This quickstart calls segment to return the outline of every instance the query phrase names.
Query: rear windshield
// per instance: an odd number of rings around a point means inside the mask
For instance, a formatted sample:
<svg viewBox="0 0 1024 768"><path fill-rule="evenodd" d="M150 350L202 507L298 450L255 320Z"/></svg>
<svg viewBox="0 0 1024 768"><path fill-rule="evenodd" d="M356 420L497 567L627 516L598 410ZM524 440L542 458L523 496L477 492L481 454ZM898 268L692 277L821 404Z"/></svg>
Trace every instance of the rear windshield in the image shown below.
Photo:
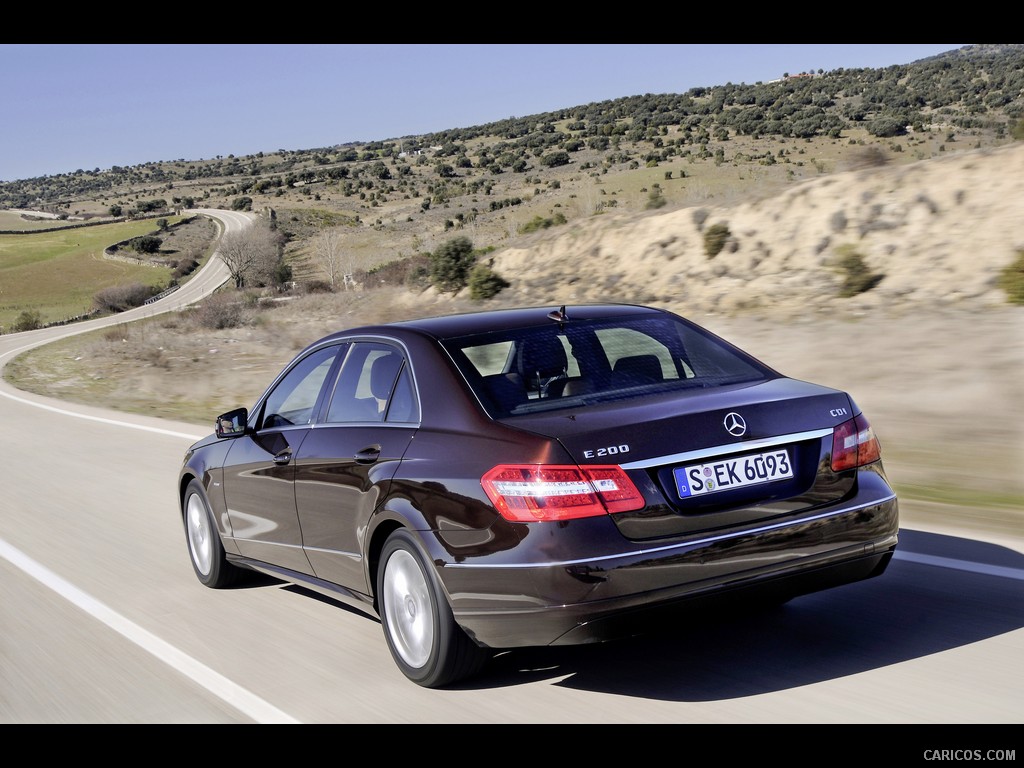
<svg viewBox="0 0 1024 768"><path fill-rule="evenodd" d="M653 317L592 321L578 321L454 338L442 342L490 415L495 418L692 389L761 381L778 375L752 357L697 326L669 314Z"/></svg>

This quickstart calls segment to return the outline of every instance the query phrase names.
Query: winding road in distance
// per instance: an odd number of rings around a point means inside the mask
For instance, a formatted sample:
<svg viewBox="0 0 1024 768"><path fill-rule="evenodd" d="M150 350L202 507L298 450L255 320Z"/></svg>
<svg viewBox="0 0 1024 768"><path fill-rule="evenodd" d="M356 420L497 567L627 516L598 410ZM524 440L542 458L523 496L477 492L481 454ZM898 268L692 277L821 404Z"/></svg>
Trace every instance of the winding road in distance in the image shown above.
<svg viewBox="0 0 1024 768"><path fill-rule="evenodd" d="M0 722L55 724L299 723L564 724L843 723L1020 724L1024 711L1024 540L982 540L952 530L903 530L897 554L885 576L802 598L761 614L687 620L663 634L606 645L502 653L487 674L458 688L432 692L406 681L392 662L377 619L307 591L271 581L233 590L211 591L197 582L188 559L175 493L176 476L186 447L204 433L197 426L76 405L30 395L0 383L0 417L6 450L0 476ZM23 350L79 332L184 308L229 279L223 263L215 257L182 288L158 302L110 318L0 337L0 367ZM247 223L246 214L208 209L230 231ZM981 747L1013 749L1014 743L991 743ZM963 746L953 738L935 748Z"/></svg>

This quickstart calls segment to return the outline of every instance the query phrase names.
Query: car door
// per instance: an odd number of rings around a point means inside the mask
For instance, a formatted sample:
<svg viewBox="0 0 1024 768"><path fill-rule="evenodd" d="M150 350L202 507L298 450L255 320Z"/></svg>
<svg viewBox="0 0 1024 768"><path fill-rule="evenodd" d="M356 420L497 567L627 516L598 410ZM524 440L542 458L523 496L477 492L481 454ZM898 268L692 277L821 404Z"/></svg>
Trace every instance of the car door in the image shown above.
<svg viewBox="0 0 1024 768"><path fill-rule="evenodd" d="M363 569L364 542L370 516L382 500L419 423L419 408L407 355L399 345L377 341L357 341L352 343L342 364L331 397L323 404L321 421L309 432L298 451L296 461L296 501L306 555L317 577L364 594L369 592Z"/></svg>
<svg viewBox="0 0 1024 768"><path fill-rule="evenodd" d="M304 573L311 573L311 568L302 548L301 532L295 505L295 477L296 455L309 434L336 360L344 346L335 344L317 349L297 360L277 382L258 408L252 420L253 432L233 440L224 467L224 495L239 553L251 558Z"/></svg>

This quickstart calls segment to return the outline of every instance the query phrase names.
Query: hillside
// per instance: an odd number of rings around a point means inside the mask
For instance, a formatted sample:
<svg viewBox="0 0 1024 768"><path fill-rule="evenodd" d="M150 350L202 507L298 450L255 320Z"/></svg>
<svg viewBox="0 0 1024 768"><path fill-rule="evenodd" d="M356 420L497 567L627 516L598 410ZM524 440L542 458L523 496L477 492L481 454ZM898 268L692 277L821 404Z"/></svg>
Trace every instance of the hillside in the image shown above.
<svg viewBox="0 0 1024 768"><path fill-rule="evenodd" d="M406 164L381 143L344 151L293 153L288 159L347 173L347 177L275 186L272 180L294 171L200 178L198 164L184 164L198 178L150 179L174 172L174 164L122 171L122 186L91 189L105 174L42 180L17 189L62 190L48 204L67 215L164 198L210 207L231 207L250 195L254 210L272 206L289 238L286 253L299 283L319 277L306 243L328 226L343 231L354 270L364 270L359 289L325 293L291 292L260 303L231 290L186 313L69 339L28 352L6 365L4 376L23 389L79 402L209 426L216 414L254 401L276 372L302 347L327 332L351 325L492 307L598 301L648 302L678 311L743 347L785 374L847 389L868 415L880 439L906 527L1020 534L1024 494L1019 469L1023 462L1024 307L1007 304L998 275L1024 252L1024 142L1014 141L1011 128L1023 113L1022 46L1009 46L1010 65L985 57L981 64L949 67L940 62L814 79L849 113L871 101L869 85L898 103L906 96L934 96L914 128L889 138L873 135L862 119L838 131L799 138L713 130L728 108L698 119L673 113L674 125L656 125L654 108L678 101L650 96L525 122L557 134L585 136L565 166L541 164L551 145L530 146L534 132L512 142L513 125L441 137L473 158L447 178L443 151ZM455 235L467 235L510 285L489 302L380 282L375 266L421 257ZM763 91L785 107L786 97L813 99L809 78ZM600 151L601 125L647 126ZM528 172L479 164L492 157L528 159ZM386 180L371 175L378 162L399 178ZM756 88L732 92L738 100L762 92ZM875 105L876 121L897 108ZM690 96L707 104L717 97L710 93Z"/></svg>
<svg viewBox="0 0 1024 768"><path fill-rule="evenodd" d="M1024 45L971 45L930 59L885 68L799 73L770 83L712 84L680 94L644 94L430 134L310 149L280 150L252 155L163 161L0 183L0 209L31 209L61 216L69 223L119 214L204 207L275 211L280 229L288 238L287 255L300 281L321 278L310 252L309 237L328 227L342 232L353 273L433 251L449 237L465 233L479 249L506 248L532 230L554 228L604 215L757 202L803 183L869 162L897 165L1010 144L1024 129Z"/></svg>
<svg viewBox="0 0 1024 768"><path fill-rule="evenodd" d="M743 347L787 375L847 389L871 419L883 445L888 469L900 495L905 524L925 529L939 521L953 529L1019 532L1023 493L1019 469L1024 460L1024 422L1019 414L1024 378L1024 307L1009 305L995 284L999 271L1024 248L1024 143L991 150L977 150L901 166L884 165L837 173L796 184L776 196L750 202L592 217L533 234L491 254L495 266L512 284L490 301L390 286L297 295L258 305L233 291L191 312L69 339L28 352L7 365L4 376L23 389L85 403L207 425L217 413L253 402L278 370L303 346L332 330L359 324L501 306L607 300L648 302L679 311ZM849 246L881 279L869 290L844 299L834 261ZM732 232L720 253L709 259L702 233L721 222ZM209 321L219 302L233 302L237 310L227 328Z"/></svg>
<svg viewBox="0 0 1024 768"><path fill-rule="evenodd" d="M615 299L665 304L690 312L782 311L803 316L833 310L837 304L848 310L941 308L955 305L994 306L1007 301L998 284L1001 272L1024 252L1024 146L1023 142L996 149L967 152L900 166L883 166L832 174L796 185L773 197L730 206L704 205L648 215L595 217L496 252L492 265L497 272L510 277L517 295L543 304ZM704 238L716 224L728 233L720 253L708 255ZM844 289L859 263L871 278L860 285L862 292L843 297Z"/></svg>

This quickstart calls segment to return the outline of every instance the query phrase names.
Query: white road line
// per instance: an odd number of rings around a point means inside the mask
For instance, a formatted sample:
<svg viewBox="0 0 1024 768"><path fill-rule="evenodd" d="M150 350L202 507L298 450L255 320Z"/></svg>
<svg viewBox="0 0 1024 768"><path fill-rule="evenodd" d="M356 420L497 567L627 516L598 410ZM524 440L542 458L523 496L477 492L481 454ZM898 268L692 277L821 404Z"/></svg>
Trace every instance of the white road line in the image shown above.
<svg viewBox="0 0 1024 768"><path fill-rule="evenodd" d="M1024 580L1024 570L1016 568L992 565L943 557L933 556L912 552L897 550L892 557L914 563L939 567L1019 580Z"/></svg>
<svg viewBox="0 0 1024 768"><path fill-rule="evenodd" d="M151 426L141 425L115 419L89 415L37 402L16 396L0 389L0 395L20 403L32 406L63 415L94 421L101 423L146 431L152 433L184 438L197 441L206 435L198 433L185 433Z"/></svg>
<svg viewBox="0 0 1024 768"><path fill-rule="evenodd" d="M4 541L0 539L0 555L26 573L53 590L90 615L99 620L157 658L189 678L224 701L261 724L301 724L301 722L280 710L127 619L64 580Z"/></svg>

